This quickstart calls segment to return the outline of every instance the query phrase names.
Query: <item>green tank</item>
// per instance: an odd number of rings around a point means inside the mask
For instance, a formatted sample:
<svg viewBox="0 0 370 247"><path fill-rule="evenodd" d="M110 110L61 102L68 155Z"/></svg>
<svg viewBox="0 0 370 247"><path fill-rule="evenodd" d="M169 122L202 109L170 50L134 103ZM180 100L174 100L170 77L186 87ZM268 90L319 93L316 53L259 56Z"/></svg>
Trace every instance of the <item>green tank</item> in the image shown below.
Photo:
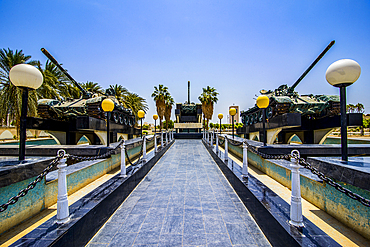
<svg viewBox="0 0 370 247"><path fill-rule="evenodd" d="M310 119L316 119L340 114L340 99L338 95L315 95L311 94L305 95L300 95L294 90L297 86L307 74L325 54L334 44L336 41L332 41L301 76L291 87L284 85L279 86L276 90L261 90L260 93L269 97L269 105L266 111L266 116L268 119L280 115L287 113L298 113ZM250 125L258 122L262 122L262 111L256 105L246 111L242 111L240 115L242 119L243 124Z"/></svg>
<svg viewBox="0 0 370 247"><path fill-rule="evenodd" d="M42 48L41 50L69 79L81 91L82 97L78 99L65 99L61 101L53 99L42 99L38 100L38 113L41 118L57 120L68 121L79 116L87 116L102 119L106 119L106 114L101 108L101 103L104 99L109 98L114 102L115 106L112 112L110 120L118 124L124 125L132 127L135 123L135 117L131 110L122 106L114 96L114 92L110 89L106 90L105 96L94 94L83 89L54 58L46 49Z"/></svg>

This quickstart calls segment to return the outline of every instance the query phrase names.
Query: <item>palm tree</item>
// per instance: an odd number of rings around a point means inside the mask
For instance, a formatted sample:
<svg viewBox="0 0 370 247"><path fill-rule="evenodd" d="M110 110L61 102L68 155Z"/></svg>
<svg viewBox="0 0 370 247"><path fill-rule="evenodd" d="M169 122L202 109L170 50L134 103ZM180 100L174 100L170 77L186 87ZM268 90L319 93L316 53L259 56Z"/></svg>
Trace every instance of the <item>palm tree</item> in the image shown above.
<svg viewBox="0 0 370 247"><path fill-rule="evenodd" d="M146 113L149 108L145 99L141 97L137 94L135 93L127 92L125 96L124 97L124 103L123 105L127 108L131 109L135 116L135 118L138 122L139 118L138 117L138 112L139 110L143 110Z"/></svg>
<svg viewBox="0 0 370 247"><path fill-rule="evenodd" d="M17 50L14 52L8 48L7 51L4 47L4 49L0 50L0 106L1 104L0 113L0 118L6 122L14 120L15 125L17 128L17 133L19 133L19 122L21 113L22 97L22 90L14 86L9 79L9 75L10 69L14 66L18 64L26 63L32 65L36 65L40 62L34 60L30 60L32 56L24 55L22 50ZM37 112L37 96L35 90L29 90L28 107L28 116L36 116Z"/></svg>
<svg viewBox="0 0 370 247"><path fill-rule="evenodd" d="M154 90L155 89L151 96L152 97L153 97L156 102L157 113L159 117L160 121L160 127L162 130L162 120L165 113L166 106L165 101L165 96L167 92L168 94L168 88L160 84L159 83L159 87L154 86Z"/></svg>
<svg viewBox="0 0 370 247"><path fill-rule="evenodd" d="M88 81L85 83L81 83L82 88L85 89L85 90L95 94L101 94L103 93L102 90L101 86L97 83L92 82Z"/></svg>
<svg viewBox="0 0 370 247"><path fill-rule="evenodd" d="M356 110L358 113L363 113L364 111L364 105L360 103L358 103L354 106Z"/></svg>
<svg viewBox="0 0 370 247"><path fill-rule="evenodd" d="M68 85L68 81L66 77L58 68L58 67L48 60L47 61L44 69L41 68L41 64L39 61L37 66L43 75L43 79L44 79L43 83L37 90L36 89L39 100L41 98L54 99L61 100L61 94L60 89L63 84L65 87L67 83Z"/></svg>
<svg viewBox="0 0 370 247"><path fill-rule="evenodd" d="M171 113L172 107L174 104L175 103L174 100L170 94L171 93L167 93L165 96L165 112L164 116L166 121L166 129L168 129L168 124L171 117Z"/></svg>
<svg viewBox="0 0 370 247"><path fill-rule="evenodd" d="M109 90L112 90L114 93L114 95L121 104L124 104L124 99L127 94L128 96L129 91L121 85L115 84L117 85L110 85ZM130 107L125 107L128 108Z"/></svg>
<svg viewBox="0 0 370 247"><path fill-rule="evenodd" d="M204 116L207 120L207 124L206 125L208 130L208 123L211 118L212 120L213 110L213 105L215 102L216 104L218 100L217 95L219 94L214 87L207 86L207 88L203 88L203 92L202 93L198 98L202 104L202 109Z"/></svg>

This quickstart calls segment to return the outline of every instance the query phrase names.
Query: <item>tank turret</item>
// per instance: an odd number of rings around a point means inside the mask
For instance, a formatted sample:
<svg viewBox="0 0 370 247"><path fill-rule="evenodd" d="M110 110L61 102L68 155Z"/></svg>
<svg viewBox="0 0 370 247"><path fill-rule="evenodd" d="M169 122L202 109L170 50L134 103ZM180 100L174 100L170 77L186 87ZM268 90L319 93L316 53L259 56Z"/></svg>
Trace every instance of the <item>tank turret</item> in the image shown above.
<svg viewBox="0 0 370 247"><path fill-rule="evenodd" d="M101 119L105 119L106 118L105 114L101 108L101 103L105 98L109 98L114 102L115 106L112 112L110 120L118 124L130 126L134 126L135 122L135 117L130 109L127 109L120 104L110 89L106 90L105 95L101 95L93 94L83 89L56 60L46 49L42 48L41 50L51 62L55 64L64 74L81 92L82 96L78 99L64 99L60 101L53 99L42 99L38 100L38 113L41 118L52 119L56 119L64 121L68 121L72 118L76 118L78 116L88 116Z"/></svg>
<svg viewBox="0 0 370 247"><path fill-rule="evenodd" d="M335 43L334 39L321 53L292 86L282 85L274 90L261 90L260 93L269 97L270 102L268 107L266 110L267 118L269 118L286 113L298 113L308 118L320 118L328 116L337 115L340 113L340 100L338 95L315 95L311 94L307 95L300 95L294 90L297 86L308 73ZM262 121L262 112L256 105L246 111L241 111L242 124L249 125Z"/></svg>

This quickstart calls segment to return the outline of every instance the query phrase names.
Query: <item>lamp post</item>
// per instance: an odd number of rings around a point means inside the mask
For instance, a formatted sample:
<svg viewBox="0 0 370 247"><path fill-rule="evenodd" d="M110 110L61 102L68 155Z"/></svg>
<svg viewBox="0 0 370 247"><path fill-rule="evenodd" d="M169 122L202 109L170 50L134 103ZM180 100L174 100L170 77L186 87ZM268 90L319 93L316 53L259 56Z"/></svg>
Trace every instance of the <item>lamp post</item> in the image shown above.
<svg viewBox="0 0 370 247"><path fill-rule="evenodd" d="M350 59L341 59L331 64L328 68L326 72L326 79L331 86L340 87L340 100L341 122L341 145L342 161L348 161L347 136L347 126L346 103L346 87L354 83L359 77L361 73L361 68L359 64L355 61Z"/></svg>
<svg viewBox="0 0 370 247"><path fill-rule="evenodd" d="M9 73L9 77L14 86L22 88L22 104L20 122L20 132L19 155L19 161L23 161L25 159L26 133L26 123L28 100L28 89L36 89L40 87L43 81L43 75L38 69L31 65L27 64L19 64L12 67Z"/></svg>
<svg viewBox="0 0 370 247"><path fill-rule="evenodd" d="M260 95L257 99L257 106L261 109L262 109L263 131L263 145L266 146L267 138L265 126L266 114L266 109L269 105L269 98L265 95Z"/></svg>
<svg viewBox="0 0 370 247"><path fill-rule="evenodd" d="M114 102L110 99L106 98L108 99L104 99L101 104L103 111L105 111L107 114L107 147L109 147L110 141L110 132L109 128L110 114L112 110L113 112L114 106Z"/></svg>
<svg viewBox="0 0 370 247"><path fill-rule="evenodd" d="M158 115L156 113L155 115L154 113L153 118L155 121L155 126L154 131L156 135L156 120L158 119Z"/></svg>
<svg viewBox="0 0 370 247"><path fill-rule="evenodd" d="M140 118L141 122L141 139L142 137L142 126L143 128L142 124L142 120L145 116L145 112L143 110L139 110L138 113L138 117Z"/></svg>
<svg viewBox="0 0 370 247"><path fill-rule="evenodd" d="M223 115L224 114L220 113L219 112L218 117L220 120L220 135L221 133L221 121L223 117Z"/></svg>
<svg viewBox="0 0 370 247"><path fill-rule="evenodd" d="M236 113L236 109L234 108L230 108L229 111L229 113L232 117L232 134L234 140L234 116Z"/></svg>

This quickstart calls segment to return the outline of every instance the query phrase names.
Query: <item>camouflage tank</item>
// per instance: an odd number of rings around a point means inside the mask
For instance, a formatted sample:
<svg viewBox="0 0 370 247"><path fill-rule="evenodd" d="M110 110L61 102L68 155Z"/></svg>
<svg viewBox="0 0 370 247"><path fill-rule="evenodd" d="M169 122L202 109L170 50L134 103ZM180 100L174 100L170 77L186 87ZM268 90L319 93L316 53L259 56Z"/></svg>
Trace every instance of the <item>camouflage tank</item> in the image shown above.
<svg viewBox="0 0 370 247"><path fill-rule="evenodd" d="M340 114L340 99L338 95L315 95L311 94L305 95L300 95L294 90L296 87L307 74L325 54L334 44L336 41L332 41L310 66L292 86L282 85L274 90L261 90L260 93L269 97L270 102L268 107L266 110L266 115L267 119L287 113L299 113L303 116L312 119L322 118L327 116L331 116ZM240 115L242 119L243 124L250 125L258 122L262 122L262 110L255 106L246 111L242 111Z"/></svg>
<svg viewBox="0 0 370 247"><path fill-rule="evenodd" d="M72 83L78 87L82 94L82 97L78 99L65 99L60 101L53 99L42 99L38 100L38 113L41 118L57 120L68 121L79 116L87 116L102 119L106 119L106 114L101 108L101 103L105 98L109 98L114 102L115 106L111 114L111 121L123 125L134 126L135 122L135 117L130 109L127 109L122 106L114 96L114 92L110 89L106 90L106 94L102 96L97 95L87 91L82 88L54 58L46 49L42 48L41 51L65 74Z"/></svg>

